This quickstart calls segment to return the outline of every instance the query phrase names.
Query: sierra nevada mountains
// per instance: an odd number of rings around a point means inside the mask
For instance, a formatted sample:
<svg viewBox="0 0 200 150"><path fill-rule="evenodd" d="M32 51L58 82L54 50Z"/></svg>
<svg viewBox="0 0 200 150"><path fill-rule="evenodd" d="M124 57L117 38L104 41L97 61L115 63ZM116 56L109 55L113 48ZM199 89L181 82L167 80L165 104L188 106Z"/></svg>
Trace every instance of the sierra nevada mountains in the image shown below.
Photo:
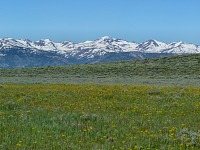
<svg viewBox="0 0 200 150"><path fill-rule="evenodd" d="M87 41L80 43L75 43L68 41L61 43L57 43L52 41L48 39L40 40L35 42L25 39L21 39L19 40L10 38L6 38L0 39L0 68L11 67L20 67L41 66L62 65L77 64L90 63L101 62L116 61L136 59L157 57L173 55L179 54L183 54L200 53L200 46L185 43L181 42L175 42L168 44L154 40L149 40L143 43L139 43L129 42L121 39L113 38L106 36L101 38L94 41Z"/></svg>

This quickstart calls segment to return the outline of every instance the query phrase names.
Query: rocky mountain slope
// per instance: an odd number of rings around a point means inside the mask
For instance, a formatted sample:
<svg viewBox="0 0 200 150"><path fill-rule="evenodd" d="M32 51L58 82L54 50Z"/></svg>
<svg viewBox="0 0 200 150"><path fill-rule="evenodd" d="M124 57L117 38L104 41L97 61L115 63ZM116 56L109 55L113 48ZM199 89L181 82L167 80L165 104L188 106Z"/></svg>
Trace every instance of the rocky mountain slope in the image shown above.
<svg viewBox="0 0 200 150"><path fill-rule="evenodd" d="M154 40L149 40L143 43L139 43L129 42L121 39L113 38L106 36L93 41L87 41L80 43L75 43L68 41L61 43L57 43L52 41L48 39L39 40L34 42L26 39L20 39L6 38L0 39L0 68L11 67L20 67L41 66L64 65L73 64L77 64L92 63L101 62L116 61L136 59L157 57L173 55L180 54L185 54L200 53L200 46L192 44L188 44L183 42L175 42L168 44Z"/></svg>

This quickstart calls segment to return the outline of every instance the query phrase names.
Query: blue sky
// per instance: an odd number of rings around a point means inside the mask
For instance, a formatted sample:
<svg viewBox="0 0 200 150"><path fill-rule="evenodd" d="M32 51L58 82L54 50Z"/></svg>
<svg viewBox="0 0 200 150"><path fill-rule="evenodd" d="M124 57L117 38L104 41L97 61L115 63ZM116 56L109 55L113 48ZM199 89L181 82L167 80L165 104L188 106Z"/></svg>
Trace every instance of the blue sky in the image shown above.
<svg viewBox="0 0 200 150"><path fill-rule="evenodd" d="M32 40L37 40L46 38L50 38L54 41L61 42L67 40L78 42L88 40L93 40L103 36L115 37L131 41L142 42L149 39L156 39L163 42L182 41L200 45L200 0L6 0L2 0L0 7L0 38L9 37L18 38L16 39L25 38Z"/></svg>

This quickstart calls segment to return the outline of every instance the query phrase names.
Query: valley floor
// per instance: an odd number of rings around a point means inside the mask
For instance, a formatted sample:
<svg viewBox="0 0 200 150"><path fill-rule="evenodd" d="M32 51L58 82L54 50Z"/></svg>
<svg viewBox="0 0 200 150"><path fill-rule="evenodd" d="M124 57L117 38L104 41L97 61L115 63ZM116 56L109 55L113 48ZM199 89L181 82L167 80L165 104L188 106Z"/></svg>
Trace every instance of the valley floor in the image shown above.
<svg viewBox="0 0 200 150"><path fill-rule="evenodd" d="M118 84L129 85L134 84L141 85L139 84L151 85L170 86L200 86L200 77L193 77L189 76L181 77L174 76L168 77L155 77L157 78L151 77L134 76L130 77L108 77L102 76L88 77L84 77L70 76L68 77L60 77L62 78L56 77L0 77L0 83L3 84L7 83L24 84L86 84L90 83L97 84L108 84L106 85Z"/></svg>

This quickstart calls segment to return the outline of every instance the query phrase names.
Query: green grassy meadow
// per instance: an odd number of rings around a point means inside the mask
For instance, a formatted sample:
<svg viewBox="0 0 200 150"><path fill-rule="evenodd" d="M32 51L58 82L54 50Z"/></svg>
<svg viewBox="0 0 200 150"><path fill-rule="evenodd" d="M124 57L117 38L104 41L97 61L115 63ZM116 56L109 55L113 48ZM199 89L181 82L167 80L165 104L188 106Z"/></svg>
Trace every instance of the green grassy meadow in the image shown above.
<svg viewBox="0 0 200 150"><path fill-rule="evenodd" d="M95 149L136 149L134 150L143 149L199 149L200 145L200 87L167 87L157 86L135 85L104 85L86 84L80 85L70 84L66 85L62 84L54 84L40 85L42 84L28 85L6 84L0 89L0 149Z"/></svg>
<svg viewBox="0 0 200 150"><path fill-rule="evenodd" d="M75 65L60 67L20 68L0 69L0 150L13 150L17 149L28 150L47 150L51 149L76 150L149 150L188 150L192 149L196 150L200 150L200 58L200 54L183 55L172 57L119 62L79 65Z"/></svg>

